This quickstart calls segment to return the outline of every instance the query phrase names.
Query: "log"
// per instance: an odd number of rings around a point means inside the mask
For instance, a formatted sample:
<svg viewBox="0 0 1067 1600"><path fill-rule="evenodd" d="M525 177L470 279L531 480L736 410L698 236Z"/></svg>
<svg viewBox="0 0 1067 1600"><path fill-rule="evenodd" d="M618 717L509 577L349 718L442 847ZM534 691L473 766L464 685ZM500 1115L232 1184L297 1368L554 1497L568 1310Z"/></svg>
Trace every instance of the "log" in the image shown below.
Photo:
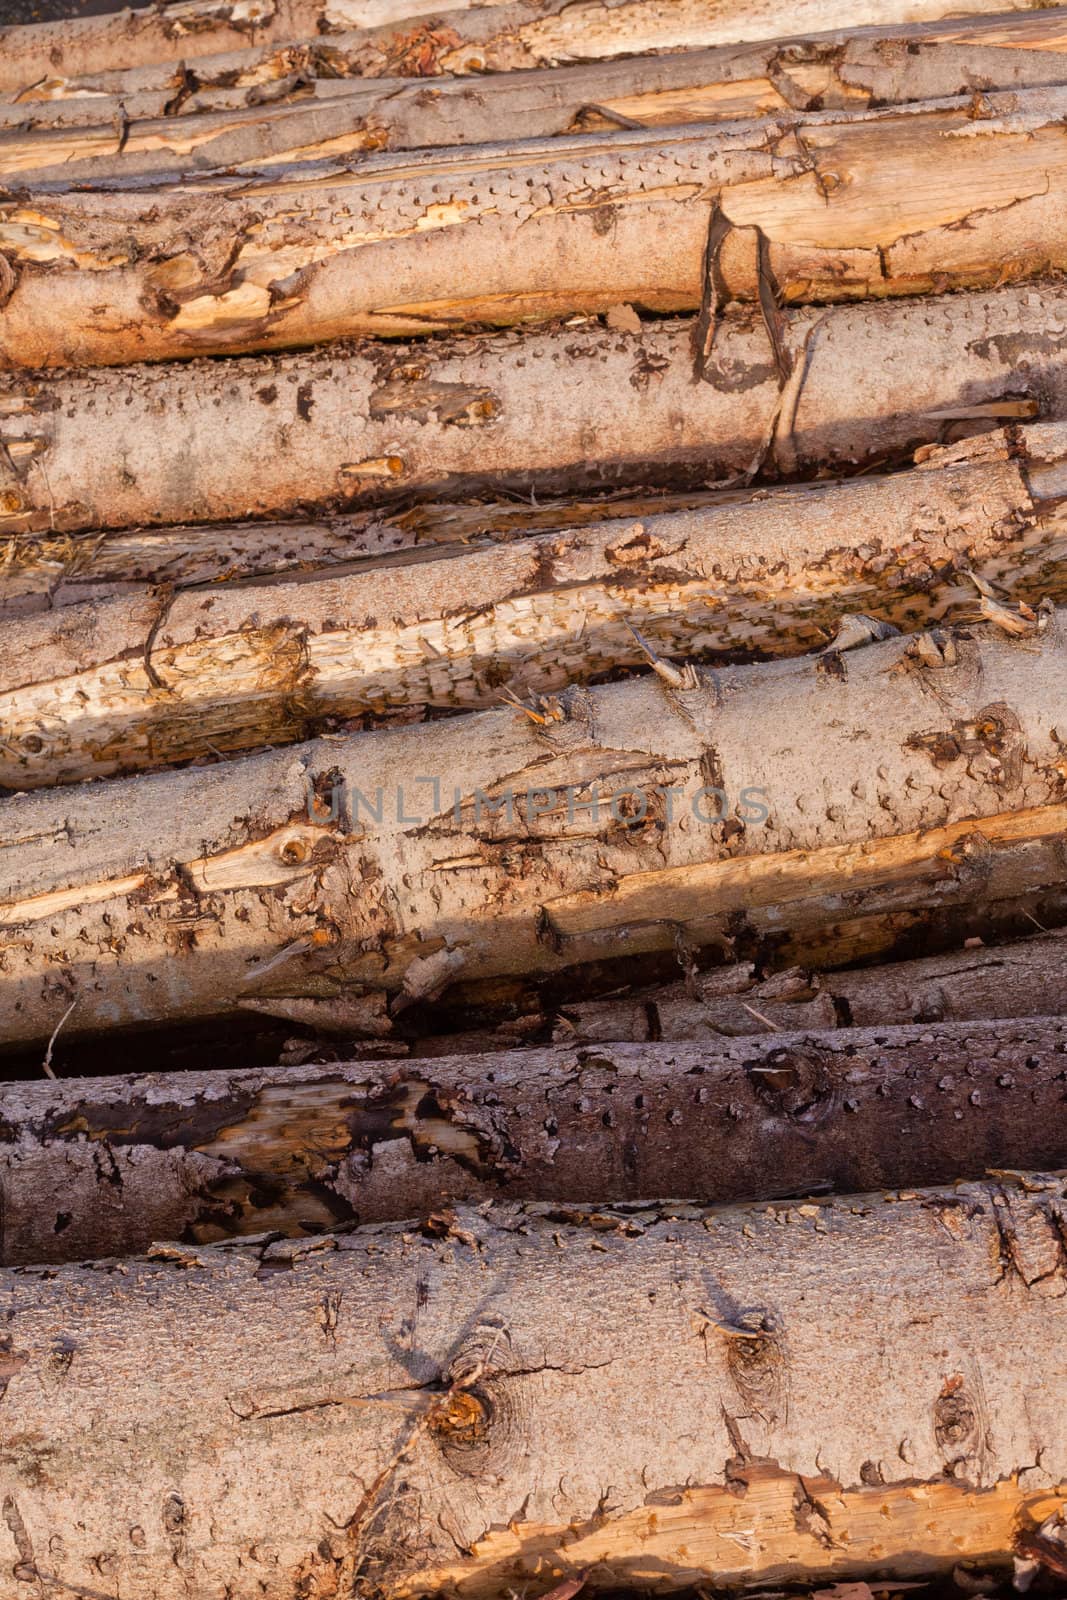
<svg viewBox="0 0 1067 1600"><path fill-rule="evenodd" d="M979 1179L989 1168L1060 1167L1067 1158L1067 1134L1062 1113L1067 1020L1034 1018L1017 1022L792 1033L734 1041L521 1050L402 1063L369 1061L320 1067L185 1072L7 1085L0 1124L0 1265L138 1255L162 1240L209 1243L236 1235L317 1233L344 1225L426 1216L444 1206L514 1198L584 1204L652 1200L667 1193L710 1203Z"/></svg>
<svg viewBox="0 0 1067 1600"><path fill-rule="evenodd" d="M4 802L0 879L0 991L7 1047L48 1039L68 1011L67 1033L230 1013L244 1007L387 990L394 1012L463 983L520 974L531 980L596 959L745 939L837 938L839 964L894 942L895 917L998 902L1064 883L1067 810L1062 708L1067 622L1059 612L1043 635L1019 640L987 627L943 650L929 634L813 658L646 678L436 722L324 739L206 767L18 795Z"/></svg>
<svg viewBox="0 0 1067 1600"><path fill-rule="evenodd" d="M212 175L142 186L36 187L2 209L0 244L9 279L0 334L0 361L9 366L97 365L289 347L347 336L406 336L473 326L544 322L560 316L600 314L625 301L657 313L704 309L706 356L727 301L760 301L774 329L776 364L784 382L790 364L775 303L833 302L989 286L1067 265L1067 226L1056 196L1067 177L1067 88L984 95L977 119L973 96L867 113L825 112L689 129L638 129L426 152L367 155L356 172L336 163L283 166L261 178Z"/></svg>
<svg viewBox="0 0 1067 1600"><path fill-rule="evenodd" d="M83 81L81 94L42 99L0 97L0 174L21 183L129 177L330 158L348 152L455 146L640 125L648 127L758 117L801 110L865 109L972 93L1063 85L1067 30L1051 31L1047 14L1022 15L1008 47L988 22L961 43L943 39L944 25L887 28L800 39L514 72L479 74L476 95L464 75L441 77L428 92L425 80L336 76L369 65L364 35L348 54L339 41L292 46L271 54L223 57L213 76L207 61L179 84L172 73L154 86L137 87L149 74L125 72Z"/></svg>
<svg viewBox="0 0 1067 1600"><path fill-rule="evenodd" d="M261 1600L358 1592L399 1600L440 1592L483 1600L512 1588L545 1595L566 1577L598 1590L628 1586L662 1592L713 1582L718 1590L823 1578L946 1575L958 1562L1009 1563L1016 1547L1067 1507L1063 1179L1025 1176L940 1189L713 1210L667 1204L616 1210L506 1205L438 1214L421 1226L372 1226L335 1239L158 1248L149 1259L5 1271L5 1503L0 1560L19 1581L146 1600L174 1590Z"/></svg>
<svg viewBox="0 0 1067 1600"><path fill-rule="evenodd" d="M549 529L585 526L611 518L657 516L676 510L735 504L747 497L747 490L621 490L583 498L432 502L294 522L254 522L103 531L79 540L57 531L9 534L0 563L0 619L7 620L90 601L100 603L153 586L170 586L175 590L206 584L247 582L285 574L294 582L299 575L391 562L420 560L450 547L504 542Z"/></svg>
<svg viewBox="0 0 1067 1600"><path fill-rule="evenodd" d="M242 85L273 84L299 71L362 76L464 74L781 38L783 14L765 0L735 0L727 6L703 0L623 0L617 3L575 5L572 0L532 0L470 7L452 0L420 15L408 0L235 0L175 0L159 10L0 30L0 95L23 106L96 92L134 93L170 83L171 98L185 99L200 86L235 75ZM988 31L996 43L1009 42L1017 25L1024 31L1016 43L1029 44L1037 31L1055 41L1063 30L1058 8L1023 0L798 0L788 15L795 34L845 32L927 24L937 36L980 44ZM1051 15L1034 20L1027 13L1046 10Z"/></svg>
<svg viewBox="0 0 1067 1600"><path fill-rule="evenodd" d="M555 1023L556 1038L567 1044L660 1041L674 1043L810 1028L860 1028L1018 1018L1067 1013L1067 931L1054 929L1028 939L840 972L820 972L795 968L760 977L753 962L743 962L690 974L684 982L643 987L609 999L566 1001Z"/></svg>
<svg viewBox="0 0 1067 1600"><path fill-rule="evenodd" d="M8 624L0 673L0 787L26 789L141 770L210 755L310 737L344 718L390 716L399 708L481 709L499 703L503 686L519 696L557 691L621 667L643 667L652 653L689 659L774 658L829 645L855 612L908 631L978 615L979 583L997 587L1023 631L1017 603L1067 602L1067 524L1061 494L1067 479L1067 427L1048 425L1039 430L1040 461L1028 464L1021 432L988 436L977 457L947 449L911 472L782 492L728 505L554 530L505 544L454 549L409 565L379 560L347 575L306 573L297 581L193 590L164 597L152 586ZM860 547L842 543L841 528L864 529Z"/></svg>
<svg viewBox="0 0 1067 1600"><path fill-rule="evenodd" d="M358 346L248 360L42 376L0 373L2 436L10 463L0 453L0 535L38 529L57 532L266 517L289 520L382 502L513 492L551 497L626 484L666 483L676 489L777 473L838 472L903 455L917 444L1040 412L1050 419L1067 417L1067 290L1050 285L889 304L791 311L785 338L798 363L783 392L766 328L756 310L728 316L715 340L705 382L695 378L694 321L645 322L637 331L593 325L396 347Z"/></svg>
<svg viewBox="0 0 1067 1600"><path fill-rule="evenodd" d="M35 24L0 27L0 89L17 93L38 90L58 74L72 76L157 63L173 64L177 58L192 59L254 45L273 44L307 37L336 28L382 27L419 16L419 0L166 0L156 8L59 19ZM466 0L440 0L435 12L449 12L463 6Z"/></svg>

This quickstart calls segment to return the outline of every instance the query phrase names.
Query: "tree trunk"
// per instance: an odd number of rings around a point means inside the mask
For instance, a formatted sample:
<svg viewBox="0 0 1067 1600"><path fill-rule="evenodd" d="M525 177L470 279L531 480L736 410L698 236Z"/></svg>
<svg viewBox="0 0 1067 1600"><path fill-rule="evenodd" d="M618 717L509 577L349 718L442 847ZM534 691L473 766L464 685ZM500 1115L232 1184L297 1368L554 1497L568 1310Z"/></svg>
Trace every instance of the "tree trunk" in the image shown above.
<svg viewBox="0 0 1067 1600"><path fill-rule="evenodd" d="M571 1574L598 1588L731 1588L827 1577L945 1574L960 1562L1007 1563L1023 1538L1067 1506L1063 1180L1030 1176L915 1192L709 1210L667 1203L609 1211L515 1205L438 1214L422 1226L384 1225L325 1240L160 1248L147 1260L5 1272L5 1447L0 1560L21 1581L147 1600L174 1590L260 1600L359 1593L395 1600L443 1592L483 1600L512 1588L542 1594Z"/></svg>
<svg viewBox="0 0 1067 1600"><path fill-rule="evenodd" d="M166 600L152 587L7 624L0 677L0 786L25 789L132 771L229 751L309 737L331 718L390 715L397 707L476 708L498 704L503 684L518 695L556 691L617 667L646 665L649 648L671 657L785 656L830 643L847 613L866 613L911 631L948 618L973 617L982 581L1016 602L1067 601L1067 527L1060 502L1067 473L1067 427L1041 429L1041 461L1024 468L1025 437L993 434L975 458L948 450L909 473L788 491L727 505L559 530L508 544L459 549L403 567L391 561L338 577L328 570L293 581L187 592ZM842 526L865 529L863 546L841 545ZM1040 500L1042 481L1056 497Z"/></svg>
<svg viewBox="0 0 1067 1600"><path fill-rule="evenodd" d="M481 324L502 325L605 312L625 301L657 313L704 308L702 361L708 360L724 303L760 300L775 331L775 359L783 382L790 366L776 303L862 299L988 286L1067 265L1067 223L1057 197L1067 179L1067 88L985 95L977 120L973 97L872 113L797 113L791 122L718 124L709 130L634 130L443 151L366 157L358 172L292 168L252 180L222 175L146 188L32 189L0 222L10 281L0 337L1 358L10 366L93 365L287 347L351 335L404 336Z"/></svg>
<svg viewBox="0 0 1067 1600"><path fill-rule="evenodd" d="M1031 1019L1024 1022L778 1035L734 1042L516 1051L410 1062L85 1079L6 1086L0 1150L0 1262L7 1265L142 1254L158 1239L208 1243L232 1235L317 1232L334 1226L423 1216L445 1205L506 1198L595 1204L676 1195L711 1203L955 1181L1001 1167L1056 1169L1067 1163L1067 1132L1062 1113L1067 1021Z"/></svg>
<svg viewBox="0 0 1067 1600"><path fill-rule="evenodd" d="M148 73L100 75L83 95L0 104L0 173L21 183L186 174L215 167L256 166L370 150L394 150L490 143L506 137L534 138L638 125L651 127L813 110L860 109L957 96L981 81L984 92L1063 85L1067 29L1051 37L1047 17L1035 12L1021 18L1010 48L978 32L964 44L940 39L938 26L870 30L782 45L780 41L529 71L479 75L476 96L464 76L442 78L429 93L424 82L335 76L352 66L336 42L290 46L257 60L227 56L216 88L204 62L184 91L172 72L156 87L137 85Z"/></svg>
<svg viewBox="0 0 1067 1600"><path fill-rule="evenodd" d="M160 9L0 30L0 92L26 105L103 88L120 93L173 82L172 94L236 70L262 84L291 74L293 41L316 40L314 58L339 74L429 76L499 70L780 38L782 11L767 0L625 0L616 4L574 4L572 0L540 0L473 7L448 0L420 16L403 0L230 0L174 0ZM1035 37L1028 11L1046 9L1032 0L796 0L788 19L794 34L906 26L909 32L933 19L948 19L932 30L953 39L961 33L977 44L987 28L995 28L998 42L1015 28L1015 18L987 25L987 15L1018 13L1023 45ZM1054 7L1041 32L1054 41L1063 29ZM972 36L966 16L972 15L979 31Z"/></svg>
<svg viewBox="0 0 1067 1600"><path fill-rule="evenodd" d="M676 688L651 676L515 708L317 742L209 767L12 798L4 806L9 849L0 853L1 994L8 1045L47 1038L76 998L70 1031L231 1012L243 1003L386 988L404 1006L460 982L520 973L530 978L610 955L706 944L758 930L779 940L833 931L856 957L870 946L855 922L889 919L875 938L891 939L892 917L920 905L992 902L1064 881L1065 766L1061 725L1067 630L1061 613L1042 638L962 637L950 652L928 635L821 657L677 676Z"/></svg>
<svg viewBox="0 0 1067 1600"><path fill-rule="evenodd" d="M626 483L703 486L727 476L746 482L760 472L835 471L899 456L919 442L1040 410L1047 418L1067 417L1067 298L1062 288L1047 286L903 303L792 312L785 337L797 363L783 391L765 326L755 311L729 316L716 339L705 382L694 376L695 322L656 322L632 332L594 326L396 347L340 348L253 360L39 377L0 373L0 413L9 465L0 454L0 534L40 528L55 532L255 517L290 518L388 500L538 491L553 496Z"/></svg>
<svg viewBox="0 0 1067 1600"><path fill-rule="evenodd" d="M807 1028L859 1028L1015 1018L1067 1013L1067 932L1060 930L1002 946L975 948L844 972L823 973L794 968L759 979L752 963L737 963L690 975L686 982L635 989L612 999L566 1002L556 1022L556 1038L563 1043L696 1041Z"/></svg>

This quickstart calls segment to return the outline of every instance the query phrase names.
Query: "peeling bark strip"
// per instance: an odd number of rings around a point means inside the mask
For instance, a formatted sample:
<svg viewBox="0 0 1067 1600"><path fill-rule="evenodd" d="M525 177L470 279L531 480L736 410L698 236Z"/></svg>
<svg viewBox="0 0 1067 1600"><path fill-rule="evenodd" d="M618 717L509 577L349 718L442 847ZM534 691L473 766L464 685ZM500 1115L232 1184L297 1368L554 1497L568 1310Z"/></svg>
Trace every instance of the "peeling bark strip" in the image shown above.
<svg viewBox="0 0 1067 1600"><path fill-rule="evenodd" d="M32 528L59 531L254 517L303 517L311 506L334 509L390 499L538 489L552 496L622 483L698 483L770 469L838 471L1009 414L1067 415L1067 290L1047 286L888 304L789 312L791 349L807 352L788 408L783 404L766 329L754 308L727 317L717 332L705 383L693 382L693 322L652 323L633 333L592 326L396 347L341 347L270 358L48 376L0 373L0 434L13 465L0 467L0 534Z"/></svg>
<svg viewBox="0 0 1067 1600"><path fill-rule="evenodd" d="M0 878L0 1005L8 1045L48 1038L76 995L67 1032L230 1012L242 1005L387 989L404 1006L458 983L517 973L532 978L597 958L749 937L835 937L855 955L889 939L894 914L1011 898L1067 879L1063 702L1067 621L1060 612L1043 638L960 637L951 653L926 634L830 656L684 675L677 689L652 676L600 689L573 689L535 712L508 709L319 742L199 769L16 797L4 802Z"/></svg>
<svg viewBox="0 0 1067 1600"><path fill-rule="evenodd" d="M637 989L619 999L567 1002L556 1024L556 1039L566 1044L661 1041L671 1043L811 1028L858 1028L1028 1017L1067 1014L1067 931L1061 930L991 948L976 948L849 971L825 973L795 967L759 979L753 963L742 962L691 975L685 982Z"/></svg>
<svg viewBox="0 0 1067 1600"><path fill-rule="evenodd" d="M1067 525L1059 496L1067 471L1067 427L1047 426L1036 433L1043 462L1029 470L1057 492L1043 509L1021 460L1026 445L1015 436L990 435L975 459L948 449L909 473L779 493L744 503L553 531L498 547L462 549L406 566L390 563L354 573L164 596L149 588L7 624L0 675L0 787L22 789L138 770L224 751L308 737L329 717L382 716L399 707L477 708L498 704L502 684L519 695L560 690L619 666L644 666L651 650L691 658L745 652L774 657L829 645L845 613L870 613L911 632L947 617L974 617L978 579L1017 601L1067 601Z"/></svg>
<svg viewBox="0 0 1067 1600"><path fill-rule="evenodd" d="M542 1594L563 1576L580 1572L593 1590L625 1585L667 1591L713 1580L717 1588L828 1577L945 1573L960 1561L1007 1561L1021 1538L1067 1504L1063 1180L1028 1176L917 1192L707 1210L667 1204L586 1213L580 1207L501 1206L436 1216L423 1229L384 1225L325 1240L160 1248L149 1260L8 1271L0 1278L11 1345L24 1359L4 1395L3 1495L17 1510L28 1555L0 1528L0 1560L47 1584L98 1593L101 1572L127 1600L150 1600L181 1582L189 1593L229 1592L233 1600L290 1600L294 1593L362 1593L390 1600L440 1593L481 1600L513 1586Z"/></svg>
<svg viewBox="0 0 1067 1600"><path fill-rule="evenodd" d="M471 325L545 321L560 315L601 313L624 301L663 313L700 307L709 206L729 225L717 260L724 291L734 300L756 300L771 274L784 302L848 300L987 286L1067 265L1067 223L1058 197L1067 179L1067 88L985 96L986 117L975 119L973 98L872 113L795 113L788 122L720 124L709 130L631 130L419 154L367 156L359 171L293 167L254 181L223 175L140 189L32 190L0 208L0 248L17 274L0 329L1 359L11 366L92 365L291 346L351 335L401 336ZM471 424L495 413L490 399L464 415Z"/></svg>
<svg viewBox="0 0 1067 1600"><path fill-rule="evenodd" d="M380 63L363 34L201 63L178 84L174 73L126 72L82 80L83 93L52 100L47 82L31 96L0 102L0 173L21 183L131 177L334 157L343 153L466 145L615 128L750 118L799 111L860 110L971 93L1062 85L1067 77L1067 26L1051 32L1047 15L1032 13L1020 17L1009 47L992 27L971 30L966 43L943 40L944 25L887 28L801 39L508 73L479 74L476 94L463 76L441 78L429 91L424 81L338 76Z"/></svg>
<svg viewBox="0 0 1067 1600"><path fill-rule="evenodd" d="M0 30L0 95L28 107L100 91L128 95L168 86L175 112L204 85L220 85L226 79L242 88L275 85L293 74L425 77L534 67L667 50L690 50L782 36L782 12L766 0L733 0L727 7L704 0L625 0L592 5L555 0L471 7L449 0L419 17L401 0L239 0L222 4L173 2L159 11ZM788 19L798 33L883 32L888 27L981 45L989 32L994 43L1054 50L1063 24L1056 10L1032 19L1033 0L817 0L797 0ZM983 20L989 14L1004 14L994 25Z"/></svg>
<svg viewBox="0 0 1067 1600"><path fill-rule="evenodd" d="M503 1198L584 1203L654 1200L667 1192L710 1203L954 1181L1024 1164L1052 1171L1067 1162L1067 1128L1063 1116L1067 1023L1061 1018L934 1028L791 1034L732 1042L517 1051L412 1062L174 1074L8 1085L0 1121L0 1264L138 1255L160 1239L206 1244L232 1235L317 1233L348 1222L378 1222L426 1215L447 1205Z"/></svg>

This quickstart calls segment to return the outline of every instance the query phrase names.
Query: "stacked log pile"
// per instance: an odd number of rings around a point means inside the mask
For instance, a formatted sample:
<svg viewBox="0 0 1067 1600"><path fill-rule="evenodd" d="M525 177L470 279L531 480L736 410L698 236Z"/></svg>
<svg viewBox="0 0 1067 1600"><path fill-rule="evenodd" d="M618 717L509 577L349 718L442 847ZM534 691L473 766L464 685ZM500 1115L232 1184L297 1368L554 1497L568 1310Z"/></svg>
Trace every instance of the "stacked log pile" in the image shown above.
<svg viewBox="0 0 1067 1600"><path fill-rule="evenodd" d="M1067 8L992 0L741 0L515 0L421 11L414 0L166 0L147 9L0 30L0 1600L342 1600L570 1600L581 1591L819 1592L845 1600L946 1580L959 1595L1067 1577L1067 1020Z"/></svg>

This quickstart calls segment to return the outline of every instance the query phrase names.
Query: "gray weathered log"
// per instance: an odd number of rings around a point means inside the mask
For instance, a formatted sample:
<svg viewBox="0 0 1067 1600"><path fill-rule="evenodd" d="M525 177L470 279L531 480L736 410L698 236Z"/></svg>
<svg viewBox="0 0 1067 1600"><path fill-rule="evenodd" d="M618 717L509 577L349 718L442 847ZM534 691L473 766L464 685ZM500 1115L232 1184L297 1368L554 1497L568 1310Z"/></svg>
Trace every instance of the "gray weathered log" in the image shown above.
<svg viewBox="0 0 1067 1600"><path fill-rule="evenodd" d="M774 302L828 302L987 287L1067 266L1067 223L1057 197L1067 180L1067 87L984 94L978 117L973 95L870 112L830 111L686 128L640 128L362 158L278 166L263 176L211 174L176 181L31 187L0 211L0 245L8 281L0 333L0 360L9 366L95 365L298 346L345 336L402 336L474 326L546 322L561 316L602 313L626 301L658 313L704 309L701 360L707 362L725 303L760 300L775 328L776 367L783 382L790 367Z"/></svg>
<svg viewBox="0 0 1067 1600"><path fill-rule="evenodd" d="M811 1028L866 1028L914 1023L945 1023L1067 1014L1067 931L1053 930L1027 939L846 971L820 972L795 967L760 979L751 961L691 974L686 981L635 989L613 999L567 1001L557 1022L557 1038L564 1043L686 1041Z"/></svg>
<svg viewBox="0 0 1067 1600"><path fill-rule="evenodd" d="M212 1242L238 1233L315 1233L343 1224L426 1216L446 1205L509 1198L596 1204L674 1195L714 1203L981 1178L988 1169L1067 1164L1067 1123L1063 1115L1067 1020L1033 1018L1018 1022L793 1033L731 1041L525 1050L407 1062L159 1074L7 1084L0 1100L0 1264L142 1254L156 1241Z"/></svg>
<svg viewBox="0 0 1067 1600"><path fill-rule="evenodd" d="M7 1044L47 1039L75 1000L69 1032L225 1013L242 1006L387 989L398 1006L433 997L454 984L519 974L532 978L603 957L731 941L833 936L842 962L894 942L896 918L1000 901L1063 884L1067 869L1063 708L1067 620L1057 613L1044 635L1013 640L991 626L944 646L927 634L822 656L570 690L556 701L323 740L207 767L15 796L2 804L0 866L0 998Z"/></svg>
<svg viewBox="0 0 1067 1600"><path fill-rule="evenodd" d="M1067 1508L1065 1195L1063 1179L1029 1175L948 1188L711 1210L667 1204L617 1210L507 1205L440 1215L423 1228L388 1224L329 1239L161 1248L147 1261L6 1270L0 1278L4 1310L0 1562L16 1588L153 1600L176 1592L254 1600L353 1594L396 1600L437 1593L484 1600L512 1589L543 1596L566 1575L597 1588L733 1588L803 1579L946 1574L959 1562L1008 1563L1020 1539Z"/></svg>
<svg viewBox="0 0 1067 1600"><path fill-rule="evenodd" d="M514 696L557 691L618 667L644 666L650 654L714 661L733 654L775 657L829 645L860 613L908 631L977 614L980 582L1001 596L1004 618L1027 630L1017 602L1067 602L1067 524L1060 491L1067 476L1067 426L1044 426L1036 430L1037 462L1030 460L1024 431L991 435L971 452L934 452L913 472L760 495L744 503L555 530L500 546L458 548L408 566L381 560L345 575L304 573L299 580L176 594L165 600L150 587L7 624L0 670L0 788L28 788L140 770L209 755L309 737L336 717L388 716L401 707L479 708L498 704L503 684ZM842 528L863 530L862 544L842 540ZM18 576L18 547L8 573Z"/></svg>
<svg viewBox="0 0 1067 1600"><path fill-rule="evenodd" d="M183 86L171 75L157 87L139 86L148 75L130 71L85 81L83 95L0 102L0 174L12 182L68 181L263 165L370 150L455 146L638 125L649 126L783 114L798 110L865 109L974 92L1062 85L1067 77L1067 30L1051 33L1048 14L1021 14L1010 29L1010 46L989 22L956 43L941 37L945 24L918 24L704 50L478 76L476 94L464 76L445 76L433 82L336 75L366 64L365 36L357 36L349 59L341 38L226 58L214 69L204 60Z"/></svg>
<svg viewBox="0 0 1067 1600"><path fill-rule="evenodd" d="M953 433L1030 415L1067 419L1067 289L1049 285L910 301L788 312L785 337L797 364L783 391L765 326L757 312L747 309L724 319L703 382L694 377L694 321L649 322L632 331L598 325L397 346L345 346L291 355L62 374L0 373L0 433L11 462L0 456L0 535L32 529L56 532L248 518L298 518L313 508L337 510L374 502L512 491L552 496L628 483L700 486L764 472L842 472Z"/></svg>

